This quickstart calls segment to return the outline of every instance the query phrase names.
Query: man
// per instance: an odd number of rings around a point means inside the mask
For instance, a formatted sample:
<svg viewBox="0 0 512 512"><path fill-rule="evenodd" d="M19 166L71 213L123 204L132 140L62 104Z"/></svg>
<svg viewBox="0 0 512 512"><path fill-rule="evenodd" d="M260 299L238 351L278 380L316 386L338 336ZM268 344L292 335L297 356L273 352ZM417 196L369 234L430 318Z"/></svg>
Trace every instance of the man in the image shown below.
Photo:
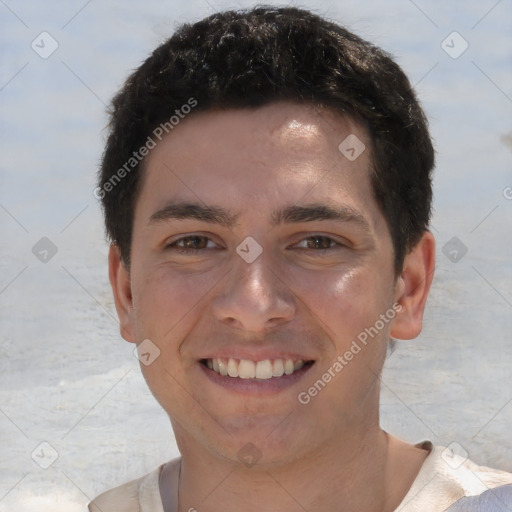
<svg viewBox="0 0 512 512"><path fill-rule="evenodd" d="M198 512L262 511L381 511L512 510L512 475L477 465L456 455L446 462L446 450L427 441L413 446L384 432L379 425L379 378L391 339L412 339L419 334L434 267L435 243L428 229L431 205L431 173L435 160L426 120L405 75L388 55L344 29L306 11L293 8L258 8L248 11L218 13L193 25L184 25L131 76L113 102L110 129L96 194L102 200L111 247L109 258L110 277L123 338L137 344L143 374L153 394L169 416L181 455L145 476L99 495L89 506L90 511Z"/></svg>

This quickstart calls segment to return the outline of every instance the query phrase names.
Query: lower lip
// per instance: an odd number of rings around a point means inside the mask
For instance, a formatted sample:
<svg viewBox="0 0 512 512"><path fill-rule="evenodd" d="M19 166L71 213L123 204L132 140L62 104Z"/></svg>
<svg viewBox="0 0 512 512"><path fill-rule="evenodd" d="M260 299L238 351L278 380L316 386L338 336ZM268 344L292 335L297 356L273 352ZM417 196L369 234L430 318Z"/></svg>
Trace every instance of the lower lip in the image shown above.
<svg viewBox="0 0 512 512"><path fill-rule="evenodd" d="M266 396L275 394L294 385L300 381L312 367L314 363L306 365L289 375L284 375L280 377L275 377L268 379L243 379L236 377L223 376L216 372L210 369L204 364L199 362L202 371L206 377L216 384L235 392L243 394L261 396Z"/></svg>

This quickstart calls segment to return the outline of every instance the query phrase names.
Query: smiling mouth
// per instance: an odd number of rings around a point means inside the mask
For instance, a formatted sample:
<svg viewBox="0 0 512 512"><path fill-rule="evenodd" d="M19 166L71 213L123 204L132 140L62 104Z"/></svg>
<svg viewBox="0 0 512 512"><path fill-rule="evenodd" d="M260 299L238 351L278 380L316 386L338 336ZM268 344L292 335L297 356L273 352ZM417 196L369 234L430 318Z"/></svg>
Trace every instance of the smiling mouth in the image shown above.
<svg viewBox="0 0 512 512"><path fill-rule="evenodd" d="M244 379L255 379L266 380L290 375L306 366L311 366L315 361L310 361L286 359L279 359L255 361L244 359L226 358L216 358L212 359L204 359L200 362L214 372L224 377Z"/></svg>

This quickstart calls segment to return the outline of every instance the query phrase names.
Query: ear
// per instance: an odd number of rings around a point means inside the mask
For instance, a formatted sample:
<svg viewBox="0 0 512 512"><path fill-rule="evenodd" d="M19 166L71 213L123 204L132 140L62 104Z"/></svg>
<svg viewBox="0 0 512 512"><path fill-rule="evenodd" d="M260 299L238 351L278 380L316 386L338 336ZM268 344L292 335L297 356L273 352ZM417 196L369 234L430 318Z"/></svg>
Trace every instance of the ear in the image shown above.
<svg viewBox="0 0 512 512"><path fill-rule="evenodd" d="M422 330L422 323L426 302L433 278L435 265L435 239L430 231L425 231L421 239L410 251L405 257L402 271L396 282L395 293L395 302L401 306L392 322L390 330L390 337L405 340L416 338Z"/></svg>
<svg viewBox="0 0 512 512"><path fill-rule="evenodd" d="M116 308L120 324L120 333L125 340L131 342L135 342L134 316L130 274L122 260L120 250L117 245L111 244L108 257L109 267L109 278L113 293Z"/></svg>

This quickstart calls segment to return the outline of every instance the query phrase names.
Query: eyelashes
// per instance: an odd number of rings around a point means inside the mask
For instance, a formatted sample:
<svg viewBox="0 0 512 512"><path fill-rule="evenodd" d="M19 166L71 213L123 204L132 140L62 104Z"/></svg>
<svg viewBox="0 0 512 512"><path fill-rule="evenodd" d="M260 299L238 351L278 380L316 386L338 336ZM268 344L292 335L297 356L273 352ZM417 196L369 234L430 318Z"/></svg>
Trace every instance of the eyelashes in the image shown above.
<svg viewBox="0 0 512 512"><path fill-rule="evenodd" d="M176 249L180 252L194 251L198 251L207 248L209 242L213 243L208 237L201 235L189 235L182 237L167 245L166 244L166 249ZM201 245L203 247L197 247L197 245ZM178 245L182 243L184 245Z"/></svg>
<svg viewBox="0 0 512 512"><path fill-rule="evenodd" d="M206 250L219 249L219 246L207 236L203 235L191 234L179 238L170 243L165 246L165 250L172 250L184 254L197 254ZM330 236L319 234L313 234L303 238L297 243L292 245L291 248L296 248L302 251L312 251L321 253L346 248L345 244L339 242Z"/></svg>
<svg viewBox="0 0 512 512"><path fill-rule="evenodd" d="M303 248L307 249L322 250L327 250L344 246L338 242L331 237L324 235L311 235L301 240L299 243L306 242L306 247ZM311 247L311 245L314 245L317 244L317 247Z"/></svg>

